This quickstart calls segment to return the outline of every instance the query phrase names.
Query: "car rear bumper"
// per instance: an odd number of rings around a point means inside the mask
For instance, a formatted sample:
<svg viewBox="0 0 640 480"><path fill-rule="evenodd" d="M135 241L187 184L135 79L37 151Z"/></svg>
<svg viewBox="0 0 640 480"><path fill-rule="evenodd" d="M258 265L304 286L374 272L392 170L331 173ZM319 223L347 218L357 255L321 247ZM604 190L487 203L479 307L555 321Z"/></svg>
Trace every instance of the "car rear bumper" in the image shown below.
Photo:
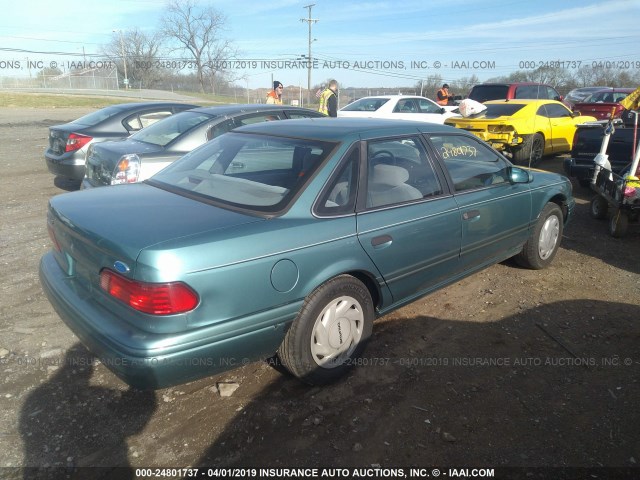
<svg viewBox="0 0 640 480"><path fill-rule="evenodd" d="M568 177L575 178L580 182L583 182L591 179L593 175L595 166L593 163L587 164L578 164L574 158L565 158L563 162L563 168L565 173Z"/></svg>
<svg viewBox="0 0 640 480"><path fill-rule="evenodd" d="M129 385L144 389L157 389L179 384L238 367L275 353L299 305L289 305L287 311L279 312L281 318L289 320L276 325L259 326L254 330L240 335L220 337L215 335L215 326L185 333L151 333L137 328L123 320L96 301L88 290L82 291L72 277L67 277L54 258L53 253L49 252L42 257L39 271L42 287L52 305L61 318L87 348L100 359L103 364Z"/></svg>
<svg viewBox="0 0 640 480"><path fill-rule="evenodd" d="M79 181L85 176L85 164L84 153L80 157L75 155L75 151L72 155L55 155L49 149L45 153L45 159L48 170L54 175Z"/></svg>

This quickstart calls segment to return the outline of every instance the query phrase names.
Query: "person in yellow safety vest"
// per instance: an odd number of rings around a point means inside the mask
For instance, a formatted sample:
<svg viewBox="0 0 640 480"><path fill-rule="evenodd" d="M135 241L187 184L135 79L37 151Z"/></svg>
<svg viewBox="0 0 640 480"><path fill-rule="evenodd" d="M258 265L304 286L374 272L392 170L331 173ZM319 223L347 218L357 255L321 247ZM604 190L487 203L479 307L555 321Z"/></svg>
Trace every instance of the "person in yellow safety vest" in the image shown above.
<svg viewBox="0 0 640 480"><path fill-rule="evenodd" d="M267 94L266 103L269 104L274 104L281 105L282 103L283 84L278 81L273 81L273 90Z"/></svg>
<svg viewBox="0 0 640 480"><path fill-rule="evenodd" d="M437 91L436 97L436 101L439 105L444 106L448 105L449 101L453 99L453 97L449 92L449 86L448 84L444 84L441 89Z"/></svg>
<svg viewBox="0 0 640 480"><path fill-rule="evenodd" d="M337 107L338 103L337 98L338 82L335 80L331 80L328 86L321 94L319 98L319 107L318 111L323 114L332 117L337 117Z"/></svg>

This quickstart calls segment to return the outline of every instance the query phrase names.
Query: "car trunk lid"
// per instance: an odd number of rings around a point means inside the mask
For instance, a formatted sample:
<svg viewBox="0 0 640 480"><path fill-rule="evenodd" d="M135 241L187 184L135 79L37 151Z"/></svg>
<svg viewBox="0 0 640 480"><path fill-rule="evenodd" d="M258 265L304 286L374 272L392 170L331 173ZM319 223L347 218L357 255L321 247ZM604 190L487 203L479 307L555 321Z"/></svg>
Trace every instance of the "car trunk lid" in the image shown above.
<svg viewBox="0 0 640 480"><path fill-rule="evenodd" d="M87 158L85 176L92 186L111 185L114 171L118 163L123 156L129 154L136 154L142 157L146 155L153 155L163 152L163 147L130 139L125 139L118 141L114 141L103 144L97 143L92 146Z"/></svg>
<svg viewBox="0 0 640 480"><path fill-rule="evenodd" d="M104 268L110 268L130 278L135 278L136 261L140 252L144 249L163 242L198 235L208 231L259 221L259 218L225 210L177 195L146 184L133 184L65 194L51 198L48 215L48 227L54 243L56 260L69 277L75 277L79 286L83 288L99 288L99 272Z"/></svg>
<svg viewBox="0 0 640 480"><path fill-rule="evenodd" d="M87 128L87 125L72 122L70 123L53 126L49 128L49 146L52 152L56 155L61 155L65 153L67 142L71 134L75 133L83 135L82 131Z"/></svg>

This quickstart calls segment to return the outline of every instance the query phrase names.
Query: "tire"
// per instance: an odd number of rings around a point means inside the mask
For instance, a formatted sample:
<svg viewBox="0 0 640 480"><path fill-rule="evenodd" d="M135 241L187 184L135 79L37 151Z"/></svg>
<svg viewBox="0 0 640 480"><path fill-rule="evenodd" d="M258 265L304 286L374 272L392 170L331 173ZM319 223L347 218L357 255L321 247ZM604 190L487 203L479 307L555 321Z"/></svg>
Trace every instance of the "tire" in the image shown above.
<svg viewBox="0 0 640 480"><path fill-rule="evenodd" d="M514 258L520 265L532 269L537 270L545 268L552 262L558 250L560 244L563 231L563 215L559 206L554 203L550 202L545 205L531 234L520 253Z"/></svg>
<svg viewBox="0 0 640 480"><path fill-rule="evenodd" d="M278 355L287 370L304 382L314 385L320 385L332 382L343 376L353 364L353 359L360 355L371 335L374 316L374 308L370 293L360 281L349 275L341 275L320 286L307 297L300 312L289 329L278 351Z"/></svg>
<svg viewBox="0 0 640 480"><path fill-rule="evenodd" d="M599 195L595 195L592 199L590 203L590 216L595 219L602 219L606 218L608 210L608 203L605 198Z"/></svg>
<svg viewBox="0 0 640 480"><path fill-rule="evenodd" d="M532 166L538 163L542 159L544 151L544 138L541 134L537 133L527 137L524 141L521 146L512 150L513 158L515 165Z"/></svg>
<svg viewBox="0 0 640 480"><path fill-rule="evenodd" d="M625 236L627 232L629 224L629 220L627 214L617 209L611 216L609 224L609 232L612 237L617 238L621 238Z"/></svg>

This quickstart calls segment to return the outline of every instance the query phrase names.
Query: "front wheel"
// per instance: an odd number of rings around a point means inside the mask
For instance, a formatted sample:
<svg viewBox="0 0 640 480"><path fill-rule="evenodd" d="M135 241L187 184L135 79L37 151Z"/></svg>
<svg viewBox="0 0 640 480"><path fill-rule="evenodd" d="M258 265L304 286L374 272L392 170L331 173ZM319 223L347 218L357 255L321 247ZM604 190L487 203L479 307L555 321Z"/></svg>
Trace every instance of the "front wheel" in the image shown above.
<svg viewBox="0 0 640 480"><path fill-rule="evenodd" d="M307 297L300 312L288 331L278 351L278 356L286 368L294 375L309 384L318 385L329 383L341 377L353 364L353 359L359 356L371 334L374 316L374 308L370 293L360 281L348 275L341 275L320 286Z"/></svg>
<svg viewBox="0 0 640 480"><path fill-rule="evenodd" d="M539 216L538 220L533 231L524 246L522 251L514 259L522 266L536 270L545 268L551 263L557 252L560 244L563 230L563 215L560 207L556 204L551 202L546 204Z"/></svg>

